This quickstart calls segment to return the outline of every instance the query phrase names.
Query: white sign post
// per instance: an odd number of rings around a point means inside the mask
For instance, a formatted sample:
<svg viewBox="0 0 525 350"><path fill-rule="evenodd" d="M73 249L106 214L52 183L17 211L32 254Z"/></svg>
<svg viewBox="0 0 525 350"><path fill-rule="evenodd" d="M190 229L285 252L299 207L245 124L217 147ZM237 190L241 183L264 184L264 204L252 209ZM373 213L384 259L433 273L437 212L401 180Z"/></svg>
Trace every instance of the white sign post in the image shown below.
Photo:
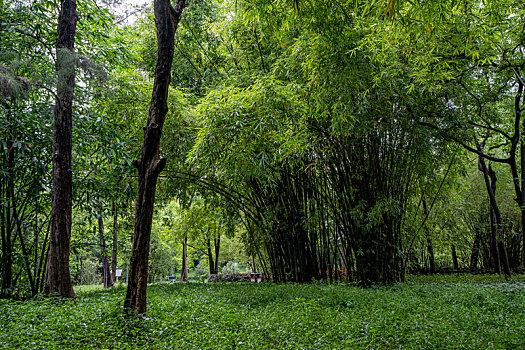
<svg viewBox="0 0 525 350"><path fill-rule="evenodd" d="M116 269L116 271L115 275L117 278L118 281L118 278L122 276L122 269Z"/></svg>

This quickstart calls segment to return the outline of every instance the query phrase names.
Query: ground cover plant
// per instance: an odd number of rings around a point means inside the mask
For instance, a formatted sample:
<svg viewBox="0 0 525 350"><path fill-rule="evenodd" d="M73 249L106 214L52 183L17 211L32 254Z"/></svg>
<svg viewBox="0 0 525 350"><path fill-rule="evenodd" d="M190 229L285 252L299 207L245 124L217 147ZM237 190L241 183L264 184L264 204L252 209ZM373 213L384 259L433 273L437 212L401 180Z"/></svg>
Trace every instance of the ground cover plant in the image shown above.
<svg viewBox="0 0 525 350"><path fill-rule="evenodd" d="M25 302L3 300L0 306L0 347L4 349L65 349L69 348L120 349L142 348L157 349L334 349L360 348L383 349L409 348L516 349L525 347L525 283L522 277L506 282L496 276L449 276L429 277L425 276L388 287L376 287L365 289L344 285L305 284L195 283L163 283L151 285L148 289L148 316L125 320L121 313L122 297L125 291L123 286L108 290L84 287L76 290L78 301L62 301L40 298Z"/></svg>

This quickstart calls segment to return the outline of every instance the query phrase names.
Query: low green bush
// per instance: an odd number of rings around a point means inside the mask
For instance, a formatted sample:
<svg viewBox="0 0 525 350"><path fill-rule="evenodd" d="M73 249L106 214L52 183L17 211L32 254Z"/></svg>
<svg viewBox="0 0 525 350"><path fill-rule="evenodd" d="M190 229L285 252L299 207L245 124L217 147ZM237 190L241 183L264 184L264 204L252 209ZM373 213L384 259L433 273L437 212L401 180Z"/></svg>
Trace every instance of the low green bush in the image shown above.
<svg viewBox="0 0 525 350"><path fill-rule="evenodd" d="M222 274L212 275L208 278L208 282L250 282L250 274L230 273L231 274L224 273Z"/></svg>

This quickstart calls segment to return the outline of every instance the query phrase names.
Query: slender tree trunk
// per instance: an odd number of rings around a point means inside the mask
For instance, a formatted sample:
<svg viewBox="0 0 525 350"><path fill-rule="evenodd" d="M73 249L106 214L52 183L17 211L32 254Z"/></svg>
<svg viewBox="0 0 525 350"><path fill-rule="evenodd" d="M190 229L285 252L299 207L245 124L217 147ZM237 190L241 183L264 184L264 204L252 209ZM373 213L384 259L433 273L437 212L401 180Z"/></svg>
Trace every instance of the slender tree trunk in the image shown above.
<svg viewBox="0 0 525 350"><path fill-rule="evenodd" d="M502 223L501 222L501 216L498 209L497 204L491 202L491 213L496 222L496 230L497 230L495 234L498 239L497 246L500 270L502 266L506 278L510 278L510 268L509 264L508 257L505 245L503 241L501 230ZM496 174L492 168L490 164L489 165L488 172L491 183L491 190L495 197L496 189L496 180L497 182Z"/></svg>
<svg viewBox="0 0 525 350"><path fill-rule="evenodd" d="M457 257L455 245L451 245L451 251L453 263L453 270L456 272L460 271L459 270L459 265Z"/></svg>
<svg viewBox="0 0 525 350"><path fill-rule="evenodd" d="M495 197L496 183L496 178L495 173L490 166L487 168L483 157L479 157L478 162L478 168L482 171L486 188L489 196L490 208L491 236L491 248L493 257L495 272L500 274L501 272L499 253L497 239L501 226L501 214ZM484 143L477 149L481 151Z"/></svg>
<svg viewBox="0 0 525 350"><path fill-rule="evenodd" d="M98 224L100 240L101 251L103 276L103 282L104 288L108 288L113 286L113 281L110 269L107 249L106 248L104 233L104 227L103 220L101 212L98 218Z"/></svg>
<svg viewBox="0 0 525 350"><path fill-rule="evenodd" d="M40 233L38 229L38 215L36 212L35 216L34 235L34 241L33 243L34 247L34 251L33 272L33 277L35 281L35 284L37 288L37 293L38 291L38 269L40 257L39 252L39 239Z"/></svg>
<svg viewBox="0 0 525 350"><path fill-rule="evenodd" d="M218 237L214 239L215 247L215 259L214 270L214 274L218 274L219 252L220 254L220 235L218 235Z"/></svg>
<svg viewBox="0 0 525 350"><path fill-rule="evenodd" d="M513 178L513 183L516 196L515 199L521 211L521 229L523 246L522 255L522 259L525 265L525 145L522 139L521 141L523 127L525 127L525 120L521 120L522 109L521 100L523 94L524 86L522 79L519 76L518 72L515 72L516 76L516 82L518 87L515 96L514 102L515 124L515 133L511 140L514 147L511 147L508 159L508 163L511 169L511 173ZM518 168L516 158L516 151L519 142L520 158L520 166L521 176L518 175ZM519 127L519 123L521 123L522 131Z"/></svg>
<svg viewBox="0 0 525 350"><path fill-rule="evenodd" d="M14 165L14 157L12 145L12 141L8 139L7 176L7 180L5 183L1 183L3 196L0 198L1 202L1 217L0 215L1 223L2 259L2 282L0 294L0 297L5 298L10 298L12 291L13 276L12 251L12 239L11 235L12 229L12 210L11 206L14 187L13 171Z"/></svg>
<svg viewBox="0 0 525 350"><path fill-rule="evenodd" d="M477 270L479 254L480 250L481 237L481 233L477 229L476 231L472 248L470 262L470 271L473 272Z"/></svg>
<svg viewBox="0 0 525 350"><path fill-rule="evenodd" d="M506 248L504 242L500 240L498 243L499 254L501 261L501 265L502 265L505 276L506 279L510 278L511 273Z"/></svg>
<svg viewBox="0 0 525 350"><path fill-rule="evenodd" d="M167 102L174 48L174 37L186 0L178 0L174 9L170 4L170 0L154 0L154 8L158 47L153 90L147 123L144 129L144 137L140 160L134 161L134 165L138 171L138 183L137 198L135 206L135 214L134 237L130 261L129 280L124 305L126 312L134 311L139 314L146 313L146 296L151 228L155 197L156 187L158 176L165 166L167 160L159 158L159 149L163 125L168 109Z"/></svg>
<svg viewBox="0 0 525 350"><path fill-rule="evenodd" d="M50 222L48 227L45 231L45 235L40 252L40 256L38 265L36 268L35 274L37 275L36 281L36 285L39 292L44 292L45 277L47 270L47 258L48 248L49 236L50 232L49 228Z"/></svg>
<svg viewBox="0 0 525 350"><path fill-rule="evenodd" d="M429 257L430 272L434 273L436 272L435 259L433 243L432 236L431 238L430 233L427 226L426 230L427 240L427 250ZM430 214L428 209L426 199L423 199L423 206L425 214L425 218L426 216L428 219L429 214Z"/></svg>
<svg viewBox="0 0 525 350"><path fill-rule="evenodd" d="M5 181L0 181L0 209L2 252L2 258L0 262L2 284L0 292L0 297L5 298L11 297L14 285L13 276L13 239L12 234L15 226L13 213L16 212L15 197L15 150L13 146L14 140L12 133L14 112L11 110L10 105L7 101L4 101L7 115L7 133L6 148L5 156L1 158L4 162L1 167L7 171L1 178Z"/></svg>
<svg viewBox="0 0 525 350"><path fill-rule="evenodd" d="M208 237L207 244L207 248L209 264L209 271L210 275L213 275L215 272L215 266L213 257L211 249L211 245L210 240Z"/></svg>
<svg viewBox="0 0 525 350"><path fill-rule="evenodd" d="M112 282L113 285L116 281L116 277L117 257L117 249L118 227L118 218L116 205L113 202L113 227L112 258L111 270Z"/></svg>
<svg viewBox="0 0 525 350"><path fill-rule="evenodd" d="M1 231L2 255L1 265L2 271L2 282L0 294L0 298L6 298L10 297L11 293L12 273L12 266L11 239L7 229L6 218L7 214L4 208L2 208L1 218L2 222Z"/></svg>
<svg viewBox="0 0 525 350"><path fill-rule="evenodd" d="M501 269L499 252L497 240L497 228L495 216L493 207L490 204L490 240L492 260L493 268L495 273L499 274L501 273Z"/></svg>
<svg viewBox="0 0 525 350"><path fill-rule="evenodd" d="M429 257L430 272L433 273L437 272L436 271L435 258L434 251L433 242L432 238L428 237L427 238L427 250Z"/></svg>
<svg viewBox="0 0 525 350"><path fill-rule="evenodd" d="M183 239L183 247L182 264L181 281L183 282L187 282L188 280L188 276L187 257L187 237L186 235Z"/></svg>
<svg viewBox="0 0 525 350"><path fill-rule="evenodd" d="M25 244L25 237L27 237L27 225L23 216L20 221L15 209L15 216L18 222L17 226L17 230L22 252L22 259L23 257L25 267L31 290L31 295L33 296L37 294L37 290L35 286L30 262L30 251L27 250Z"/></svg>
<svg viewBox="0 0 525 350"><path fill-rule="evenodd" d="M57 95L54 112L52 195L51 229L45 288L46 293L58 293L61 297L74 298L75 294L72 285L69 267L70 243L72 210L72 105L74 92L76 57L74 53L74 47L77 19L77 11L76 0L62 0L58 24L58 28L56 69L58 74Z"/></svg>
<svg viewBox="0 0 525 350"><path fill-rule="evenodd" d="M522 245L522 264L525 268L525 208L522 207L521 210L521 227ZM525 169L522 169L522 172L525 171ZM525 167L525 165L522 166ZM525 193L525 191L522 192Z"/></svg>

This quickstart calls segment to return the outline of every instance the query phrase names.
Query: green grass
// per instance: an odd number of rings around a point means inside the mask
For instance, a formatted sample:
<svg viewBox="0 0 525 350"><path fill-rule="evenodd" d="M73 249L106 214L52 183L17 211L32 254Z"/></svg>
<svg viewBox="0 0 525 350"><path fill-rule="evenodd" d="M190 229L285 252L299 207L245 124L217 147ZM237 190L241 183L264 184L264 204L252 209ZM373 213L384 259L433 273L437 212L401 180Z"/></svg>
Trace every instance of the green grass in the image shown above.
<svg viewBox="0 0 525 350"><path fill-rule="evenodd" d="M499 276L417 276L406 283L393 286L364 289L349 286L313 284L308 285L167 283L148 286L148 315L143 318L127 320L120 315L124 290L123 286L107 291L95 288L77 288L78 300L66 302L42 299L25 302L0 301L0 349L34 348L39 349L134 349L139 348L162 349L346 349L350 348L393 349L518 349L525 348L525 284L522 277L506 284Z"/></svg>

